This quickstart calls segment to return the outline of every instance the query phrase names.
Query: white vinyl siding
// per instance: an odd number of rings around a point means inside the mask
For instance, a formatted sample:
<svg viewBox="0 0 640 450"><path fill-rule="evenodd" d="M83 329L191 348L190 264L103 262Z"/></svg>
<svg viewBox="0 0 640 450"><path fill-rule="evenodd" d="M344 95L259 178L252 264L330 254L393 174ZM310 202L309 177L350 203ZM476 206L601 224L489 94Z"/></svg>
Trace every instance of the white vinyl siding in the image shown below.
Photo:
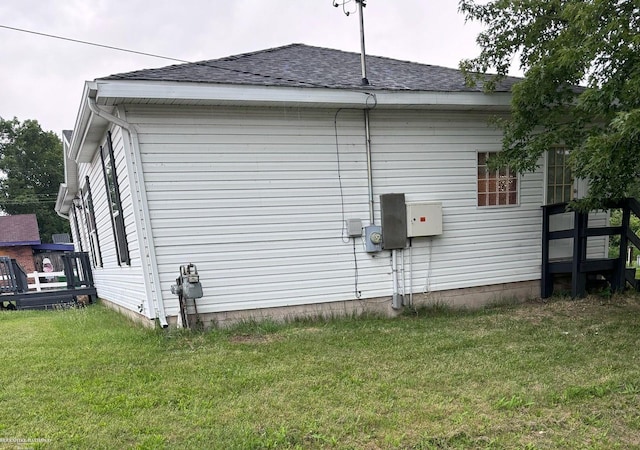
<svg viewBox="0 0 640 450"><path fill-rule="evenodd" d="M140 252L136 232L136 226L132 211L130 185L125 163L121 130L116 126L112 130L113 143L119 184L121 196L129 251L131 259L131 266L119 266L116 251L113 227L109 212L102 165L97 147L91 163L83 163L79 165L80 188L85 192L85 176L88 175L93 199L102 260L102 267L92 268L97 291L99 297L131 310L139 312L141 304L143 308L142 313L152 318L152 313L146 306L147 297L140 258ZM83 216L81 220L81 234L86 234L86 227ZM85 237L82 242L85 249L90 249ZM101 145L106 146L106 135Z"/></svg>
<svg viewBox="0 0 640 450"><path fill-rule="evenodd" d="M144 123L138 124L148 201L163 293L168 315L175 314L176 300L169 292L170 284L174 282L180 265L192 262L198 266L206 297L199 301L199 311L228 310L330 301L353 297L353 259L352 246L341 241L340 193L337 176L333 111L288 114L273 114L272 110L178 110L167 119L162 113L144 115ZM366 159L359 125L354 128L348 121L339 127L343 191L348 217L367 217ZM386 294L385 284L375 279L375 273L366 287L373 296ZM138 122L135 109L127 111L128 121ZM367 279L367 268L360 267L360 281ZM355 112L343 112L340 116L353 117Z"/></svg>
<svg viewBox="0 0 640 450"><path fill-rule="evenodd" d="M443 235L430 238L413 238L412 245L413 286L415 292L450 289L540 279L541 217L540 207L543 189L543 177L541 172L523 175L519 181L519 205L507 208L478 208L477 203L477 152L493 152L502 145L500 132L489 126L487 115L468 113L435 113L416 111L377 111L371 123L375 196L389 192L405 192L406 202L429 201L443 202Z"/></svg>
<svg viewBox="0 0 640 450"><path fill-rule="evenodd" d="M590 237L587 242L587 258L600 258L608 256L609 238L608 236L602 236L600 237ZM597 211L589 213L589 227L592 228L609 226L609 212Z"/></svg>
<svg viewBox="0 0 640 450"><path fill-rule="evenodd" d="M198 302L200 312L223 311L355 299L353 245L342 241L341 195L338 180L334 124L335 110L269 108L158 107L133 105L126 107L127 120L138 127L147 198L162 290L167 315L177 315L177 299L169 292L180 265L194 263L198 267L205 295ZM395 192L405 193L407 201L440 201L443 205L443 236L433 238L430 258L427 238L413 239L413 283L415 293L426 289L427 263L431 258L429 289L437 290L539 279L543 172L525 175L520 180L520 205L505 209L478 209L476 197L477 151L493 151L501 145L499 132L487 125L488 116L479 114L372 110L371 115L373 177L376 219L379 223L379 194ZM363 111L341 110L337 119L345 219L358 218L368 225L368 196ZM392 291L389 251L373 255L365 253L361 240L357 241L359 288L363 298L391 295ZM404 251L406 287L408 284L408 251Z"/></svg>

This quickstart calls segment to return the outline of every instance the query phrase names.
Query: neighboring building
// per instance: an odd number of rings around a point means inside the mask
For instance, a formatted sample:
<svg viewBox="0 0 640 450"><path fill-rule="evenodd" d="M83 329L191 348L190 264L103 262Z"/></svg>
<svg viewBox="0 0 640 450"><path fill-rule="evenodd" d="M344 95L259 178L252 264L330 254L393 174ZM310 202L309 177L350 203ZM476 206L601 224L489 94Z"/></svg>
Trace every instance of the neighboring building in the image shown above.
<svg viewBox="0 0 640 450"><path fill-rule="evenodd" d="M508 114L514 78L505 79L491 95L477 87L467 87L459 70L376 57L367 57L369 86L361 83L360 55L298 44L215 60L114 75L86 83L73 134L65 131L65 183L60 187L56 210L69 218L76 249L91 252L98 295L108 303L148 322L175 323L179 313L178 298L169 290L182 264L197 264L205 296L196 302L203 320L222 323L240 318L308 314L340 314L368 308L390 312L392 297L401 293L417 302L438 301L472 306L505 297L531 297L539 294L542 203L562 201L573 195L574 179L566 175L564 153L556 149L541 161L541 170L524 176L487 170L486 157L501 149L501 133L488 123L494 115ZM389 193L402 193L407 203L425 202L441 204L442 233L433 237L416 236L402 242L402 230L383 229L383 244L400 240L400 248L369 253L362 237L350 238L363 225L367 238L376 236L368 226L381 223L380 197ZM589 251L601 254L606 251L606 239L595 241ZM417 222L437 222L438 205L426 205L435 208L434 216L419 215Z"/></svg>
<svg viewBox="0 0 640 450"><path fill-rule="evenodd" d="M35 214L22 214L16 215L0 216L0 256L7 256L15 259L26 272L35 272L34 253L33 247L41 244L37 219Z"/></svg>

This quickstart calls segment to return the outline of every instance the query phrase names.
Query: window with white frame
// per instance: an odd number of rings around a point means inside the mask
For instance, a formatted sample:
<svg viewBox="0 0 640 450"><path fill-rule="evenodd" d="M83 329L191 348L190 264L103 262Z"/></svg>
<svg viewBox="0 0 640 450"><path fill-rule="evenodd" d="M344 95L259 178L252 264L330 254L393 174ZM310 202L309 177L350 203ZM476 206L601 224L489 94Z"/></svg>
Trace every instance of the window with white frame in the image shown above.
<svg viewBox="0 0 640 450"><path fill-rule="evenodd" d="M478 152L477 157L477 205L480 207L495 206L518 205L518 176L508 166L495 170L490 170L487 164L488 160L497 154L497 152Z"/></svg>
<svg viewBox="0 0 640 450"><path fill-rule="evenodd" d="M89 178L87 175L85 178L86 185L84 193L81 193L83 201L82 200L82 205L89 244L91 256L94 267L102 267L102 258L96 222L93 200Z"/></svg>
<svg viewBox="0 0 640 450"><path fill-rule="evenodd" d="M564 147L556 147L548 151L547 156L547 196L546 200L547 204L551 204L568 202L574 198L574 180L569 161L570 150Z"/></svg>
<svg viewBox="0 0 640 450"><path fill-rule="evenodd" d="M81 190L80 193L80 198L74 198L73 203L73 207L71 208L73 219L74 229L75 233L75 237L71 240L78 245L78 249L80 252L84 252L83 240L83 236L81 235L79 222L80 220L80 216L77 210L82 210Z"/></svg>
<svg viewBox="0 0 640 450"><path fill-rule="evenodd" d="M111 131L107 132L107 145L104 147L100 147L100 152L102 163L105 186L108 203L116 246L116 251L119 264L130 265L130 259L127 240L122 206L117 174Z"/></svg>

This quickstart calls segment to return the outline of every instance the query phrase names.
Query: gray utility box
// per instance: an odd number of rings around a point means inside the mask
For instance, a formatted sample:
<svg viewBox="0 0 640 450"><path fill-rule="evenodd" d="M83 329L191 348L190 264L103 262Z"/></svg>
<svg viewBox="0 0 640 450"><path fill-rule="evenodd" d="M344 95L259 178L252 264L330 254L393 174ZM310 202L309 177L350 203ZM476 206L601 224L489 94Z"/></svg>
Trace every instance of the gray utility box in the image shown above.
<svg viewBox="0 0 640 450"><path fill-rule="evenodd" d="M400 194L391 193L389 194L384 194L380 196L381 213L381 222L383 233L382 238L382 249L400 249L405 248L407 237L407 218L405 202L405 194Z"/></svg>

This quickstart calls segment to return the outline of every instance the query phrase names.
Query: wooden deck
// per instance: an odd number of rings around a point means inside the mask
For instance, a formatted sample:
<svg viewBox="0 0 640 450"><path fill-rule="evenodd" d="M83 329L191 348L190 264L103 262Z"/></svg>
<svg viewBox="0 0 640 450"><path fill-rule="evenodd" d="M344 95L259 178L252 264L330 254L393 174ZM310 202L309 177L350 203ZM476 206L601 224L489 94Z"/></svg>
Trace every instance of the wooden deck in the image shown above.
<svg viewBox="0 0 640 450"><path fill-rule="evenodd" d="M64 275L66 279L66 287L58 289L35 291L30 291L27 282L27 276L24 271L15 260L7 257L0 257L0 308L5 309L48 309L64 307L94 302L97 298L97 292L93 282L93 278L87 253L68 252L63 254Z"/></svg>
<svg viewBox="0 0 640 450"><path fill-rule="evenodd" d="M627 247L630 243L640 249L640 240L630 228L630 216L632 212L640 218L640 203L634 199L626 199L620 203L612 204L610 208L620 208L623 212L622 226L613 227L604 227L588 228L588 213L573 211L573 228L556 231L550 231L550 216L567 212L567 203L548 205L543 206L541 298L548 298L553 294L554 274L571 274L571 297L583 297L586 293L587 280L589 276L599 275L608 281L612 291L623 291L629 284L633 289L639 290L639 284L635 277L635 269L626 269L626 262ZM587 238L595 236L610 236L620 234L620 257L613 258L587 259ZM550 241L559 239L573 239L573 254L571 259L554 260L549 257Z"/></svg>

